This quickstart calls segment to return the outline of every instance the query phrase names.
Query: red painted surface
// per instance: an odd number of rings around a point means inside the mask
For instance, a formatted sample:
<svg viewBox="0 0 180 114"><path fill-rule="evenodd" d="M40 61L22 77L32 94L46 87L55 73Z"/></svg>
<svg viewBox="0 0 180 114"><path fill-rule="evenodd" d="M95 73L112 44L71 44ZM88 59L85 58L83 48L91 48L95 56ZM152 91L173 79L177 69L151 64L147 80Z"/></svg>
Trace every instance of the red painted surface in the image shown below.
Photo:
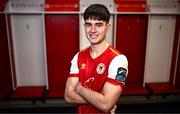
<svg viewBox="0 0 180 114"><path fill-rule="evenodd" d="M147 33L147 22L148 20L146 15L133 15L135 16L130 15L126 15L120 16L119 14L117 21L117 32L116 47L119 51L123 53L127 56L129 64L129 69L128 76L126 82L128 84L134 83L138 84L142 84L143 83L144 73L145 56Z"/></svg>
<svg viewBox="0 0 180 114"><path fill-rule="evenodd" d="M45 3L45 11L79 11L79 0L46 0Z"/></svg>
<svg viewBox="0 0 180 114"><path fill-rule="evenodd" d="M160 82L158 83L146 83L146 87L150 89L149 90L153 93L151 94L171 94L180 93L180 89L179 89L171 83L169 82Z"/></svg>
<svg viewBox="0 0 180 114"><path fill-rule="evenodd" d="M179 36L180 32L180 16L177 16L176 19L176 25L174 37L173 51L171 65L170 81L173 85L174 78L176 80L174 76L175 76L176 74L178 80L178 76L180 77L180 73L179 76L178 74L177 76L175 70L176 72L176 62L178 61L175 61L179 58L177 58L178 54L178 41L180 40ZM179 65L180 63L180 59L178 63ZM179 82L180 85L180 79L179 79L178 83ZM177 72L180 72L178 70L177 68ZM180 86L179 84L179 88Z"/></svg>
<svg viewBox="0 0 180 114"><path fill-rule="evenodd" d="M1 52L0 57L0 99L3 98L5 98L8 93L8 91L9 93L11 89L12 90L11 72L10 67L9 51L8 46L7 34L5 22L5 17L4 15L0 15L0 54Z"/></svg>
<svg viewBox="0 0 180 114"><path fill-rule="evenodd" d="M180 48L178 53L178 43L180 39L179 34L180 36L180 16L177 16L176 19L176 25L175 34L173 48L173 53L172 60L171 69L170 82L173 83L174 78L175 80L175 85L179 87L180 89ZM177 67L175 70L175 66L177 65ZM179 61L176 61L177 60ZM175 71L177 72L174 72Z"/></svg>
<svg viewBox="0 0 180 114"><path fill-rule="evenodd" d="M145 58L146 47L147 31L147 25L148 19L147 15L118 15L117 20L117 31L116 44L116 48L121 52L127 56L128 62L129 63L128 70L129 68L128 75L126 81L126 90L122 93L125 94L125 95L130 93L131 94L144 94L148 92L143 89L144 72ZM138 86L135 92L131 87L135 86L134 85Z"/></svg>
<svg viewBox="0 0 180 114"><path fill-rule="evenodd" d="M147 5L146 0L114 0L116 5L117 5L117 11L120 12L145 12L147 8Z"/></svg>
<svg viewBox="0 0 180 114"><path fill-rule="evenodd" d="M177 66L176 73L175 84L179 89L180 87L180 46L179 48L178 57ZM179 33L180 35L180 30ZM179 21L180 21L180 20L179 19ZM180 25L179 24L179 26L180 26ZM180 39L179 38L179 40L180 40Z"/></svg>
<svg viewBox="0 0 180 114"><path fill-rule="evenodd" d="M4 11L6 4L8 0L0 0L0 11Z"/></svg>
<svg viewBox="0 0 180 114"><path fill-rule="evenodd" d="M149 93L147 89L145 88L140 84L130 84L126 85L124 90L122 94L123 95L147 95Z"/></svg>
<svg viewBox="0 0 180 114"><path fill-rule="evenodd" d="M15 91L14 91L12 96L10 97L13 99L29 99L42 98L44 94L45 90L45 87L43 86L24 86L22 87L17 87Z"/></svg>
<svg viewBox="0 0 180 114"><path fill-rule="evenodd" d="M75 54L79 51L79 16L77 15L46 15L45 20L46 18L46 37L47 37L46 41L48 69L49 90L49 97L63 97L64 95L65 86L67 77L69 73L70 65L71 60Z"/></svg>

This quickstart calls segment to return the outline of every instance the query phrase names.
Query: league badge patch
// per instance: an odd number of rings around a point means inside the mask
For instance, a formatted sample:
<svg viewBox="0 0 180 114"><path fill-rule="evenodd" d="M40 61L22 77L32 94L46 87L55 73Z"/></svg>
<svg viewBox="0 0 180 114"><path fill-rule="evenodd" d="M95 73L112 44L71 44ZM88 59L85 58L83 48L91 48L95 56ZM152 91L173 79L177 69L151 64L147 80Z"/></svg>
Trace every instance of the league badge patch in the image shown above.
<svg viewBox="0 0 180 114"><path fill-rule="evenodd" d="M125 68L121 67L119 68L118 69L117 74L115 79L123 83L125 83L126 76L127 70Z"/></svg>
<svg viewBox="0 0 180 114"><path fill-rule="evenodd" d="M96 68L96 72L99 74L103 74L106 68L105 64L103 63L99 63Z"/></svg>

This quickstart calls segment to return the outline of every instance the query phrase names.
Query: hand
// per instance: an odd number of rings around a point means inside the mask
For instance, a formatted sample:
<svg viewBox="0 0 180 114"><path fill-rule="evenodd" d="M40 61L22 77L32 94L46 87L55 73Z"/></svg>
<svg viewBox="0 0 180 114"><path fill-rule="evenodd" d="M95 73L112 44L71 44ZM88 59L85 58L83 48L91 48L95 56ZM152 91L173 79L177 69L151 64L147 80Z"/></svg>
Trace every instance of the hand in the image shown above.
<svg viewBox="0 0 180 114"><path fill-rule="evenodd" d="M82 83L78 83L78 84L76 88L76 93L79 93L83 88L84 87L80 84Z"/></svg>

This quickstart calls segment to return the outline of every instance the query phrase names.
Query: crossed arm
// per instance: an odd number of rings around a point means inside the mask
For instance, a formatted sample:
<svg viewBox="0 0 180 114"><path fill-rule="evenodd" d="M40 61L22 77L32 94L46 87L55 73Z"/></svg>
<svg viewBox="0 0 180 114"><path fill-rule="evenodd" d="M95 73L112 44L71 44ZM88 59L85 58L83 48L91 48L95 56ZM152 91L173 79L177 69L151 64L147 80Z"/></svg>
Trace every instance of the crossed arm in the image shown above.
<svg viewBox="0 0 180 114"><path fill-rule="evenodd" d="M68 103L77 104L87 104L87 101L79 95L76 91L77 86L79 82L79 78L77 77L69 77L67 80L66 84L65 95L65 99Z"/></svg>
<svg viewBox="0 0 180 114"><path fill-rule="evenodd" d="M108 82L105 82L102 92L97 92L84 87L79 83L79 78L77 77L69 77L67 81L65 93L65 100L70 103L81 104L90 104L94 106L100 110L102 110L104 112L109 112L114 106L118 100L120 95L122 91L122 90L121 86L112 84Z"/></svg>

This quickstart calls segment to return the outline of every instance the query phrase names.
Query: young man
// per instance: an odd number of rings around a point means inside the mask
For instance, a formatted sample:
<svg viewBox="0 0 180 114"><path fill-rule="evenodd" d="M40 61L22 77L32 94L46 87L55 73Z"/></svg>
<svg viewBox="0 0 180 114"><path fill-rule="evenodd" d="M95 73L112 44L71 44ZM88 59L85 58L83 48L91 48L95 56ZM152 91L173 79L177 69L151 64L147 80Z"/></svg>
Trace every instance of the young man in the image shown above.
<svg viewBox="0 0 180 114"><path fill-rule="evenodd" d="M109 113L113 112L117 102L122 92L127 74L128 66L128 62L126 57L122 54L116 50L109 44L107 42L105 38L106 34L110 27L109 21L110 17L110 14L108 10L104 5L98 4L93 4L86 9L84 13L84 19L85 23L84 24L86 35L91 45L92 46L85 48L87 49L82 50L75 55L71 62L70 74L67 80L65 94L65 100L70 103L78 104L78 113Z"/></svg>

